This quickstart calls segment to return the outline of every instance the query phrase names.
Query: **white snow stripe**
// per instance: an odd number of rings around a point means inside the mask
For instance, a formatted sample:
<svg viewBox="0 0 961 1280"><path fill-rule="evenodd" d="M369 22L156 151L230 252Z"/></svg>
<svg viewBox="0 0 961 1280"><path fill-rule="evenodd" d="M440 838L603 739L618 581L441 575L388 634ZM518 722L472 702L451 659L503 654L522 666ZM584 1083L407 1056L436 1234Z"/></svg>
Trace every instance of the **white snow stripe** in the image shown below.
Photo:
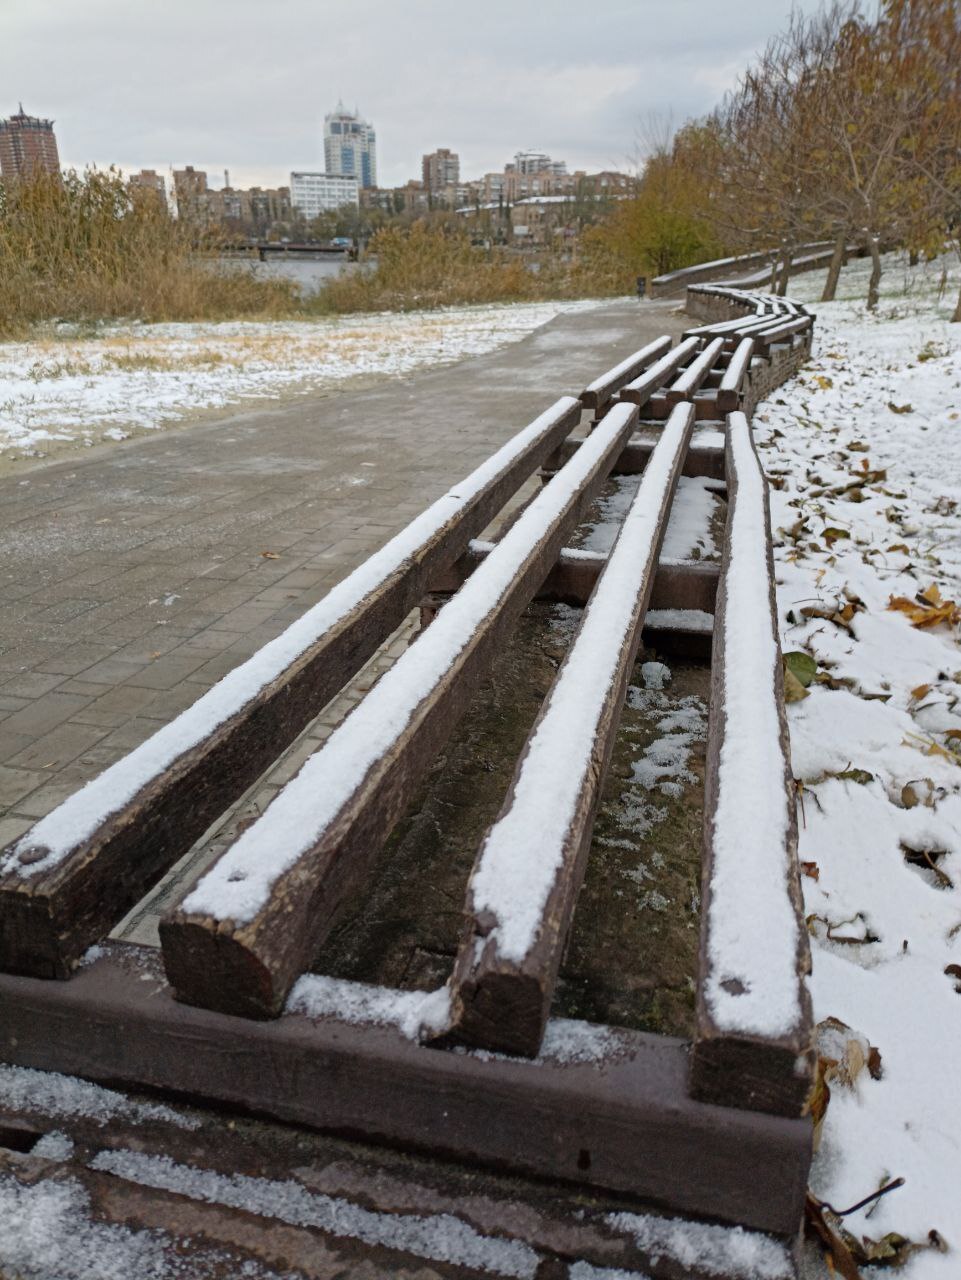
<svg viewBox="0 0 961 1280"><path fill-rule="evenodd" d="M603 392L650 359L658 356L671 345L671 337L665 335L637 351L590 383L585 389L583 394Z"/></svg>
<svg viewBox="0 0 961 1280"><path fill-rule="evenodd" d="M554 404L351 573L284 632L228 674L187 709L126 756L84 786L30 829L17 843L5 860L0 857L0 871L12 871L26 879L61 863L71 851L89 839L106 819L123 808L138 792L227 721L365 599L414 557L523 451L554 428L556 422L580 403L567 395ZM46 849L46 856L25 866L18 861L21 852Z"/></svg>
<svg viewBox="0 0 961 1280"><path fill-rule="evenodd" d="M318 841L362 783L369 771L407 728L421 704L428 698L481 624L498 609L503 594L563 506L582 488L613 441L626 430L635 412L634 405L617 405L528 507L432 623L402 655L265 811L198 883L182 904L182 910L223 920L250 921L265 904L277 879Z"/></svg>
<svg viewBox="0 0 961 1280"><path fill-rule="evenodd" d="M673 371L697 349L698 338L687 338L644 372L640 377L627 384L623 392L639 391L643 392L652 390L664 383Z"/></svg>
<svg viewBox="0 0 961 1280"><path fill-rule="evenodd" d="M681 404L672 413L642 477L640 485L584 615L580 628L550 693L548 703L525 752L510 807L494 825L483 844L471 882L473 911L490 913L497 921L492 931L500 958L520 964L530 951L540 931L544 908L563 862L565 843L592 758L600 719L634 616L638 595L646 576L654 569L654 554L662 524L659 519L674 467L689 430L691 406Z"/></svg>
<svg viewBox="0 0 961 1280"><path fill-rule="evenodd" d="M719 389L722 392L734 392L739 390L746 371L750 364L754 346L753 338L744 337L733 354L730 362L722 377Z"/></svg>
<svg viewBox="0 0 961 1280"><path fill-rule="evenodd" d="M708 374L723 346L724 338L719 337L712 340L698 356L678 377L670 387L670 391L687 396L697 389Z"/></svg>
<svg viewBox="0 0 961 1280"><path fill-rule="evenodd" d="M718 769L713 838L713 864L707 926L709 966L703 989L714 1023L723 1030L773 1037L789 1033L799 1022L801 1011L797 968L798 924L788 889L790 873L789 820L778 712L774 689L778 647L770 603L763 474L753 449L747 418L740 412L729 415L728 435L737 485L729 526L728 560L720 588L725 594L723 635L725 728Z"/></svg>

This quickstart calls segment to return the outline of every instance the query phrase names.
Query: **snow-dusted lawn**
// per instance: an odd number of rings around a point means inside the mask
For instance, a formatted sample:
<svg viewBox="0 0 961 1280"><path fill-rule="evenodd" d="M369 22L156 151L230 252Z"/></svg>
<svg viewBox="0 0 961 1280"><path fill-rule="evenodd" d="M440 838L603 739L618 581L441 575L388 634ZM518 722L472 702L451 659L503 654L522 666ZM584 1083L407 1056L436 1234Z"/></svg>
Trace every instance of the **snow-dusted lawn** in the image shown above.
<svg viewBox="0 0 961 1280"><path fill-rule="evenodd" d="M65 328L28 342L0 344L0 458L40 456L68 443L91 444L166 425L193 413L252 398L333 389L353 378L403 374L489 352L523 337L563 311L597 306L591 301L454 308L426 313L365 315L301 321L106 326L92 336L73 335Z"/></svg>
<svg viewBox="0 0 961 1280"><path fill-rule="evenodd" d="M842 302L816 305L824 274L793 280L791 294L813 304L818 316L814 359L797 379L759 410L755 421L762 461L778 488L771 493L783 650L803 651L817 659L818 675L805 696L788 707L795 776L802 782L800 854L814 961L812 985L817 1021L839 1020L822 1031L822 1055L840 1063L829 1075L831 1094L812 1178L814 1194L844 1209L896 1176L906 1183L874 1206L844 1219L850 1234L879 1242L891 1231L923 1245L935 1229L951 1250L913 1253L905 1273L913 1280L961 1276L961 966L961 923L961 612L943 604L961 601L961 326L947 323L957 290L958 267L948 259L913 271L891 257L876 318L862 310L868 264L853 263L842 279ZM941 301L937 288L944 262L954 269ZM918 592L942 606L936 622ZM881 1054L869 1069L870 1045Z"/></svg>

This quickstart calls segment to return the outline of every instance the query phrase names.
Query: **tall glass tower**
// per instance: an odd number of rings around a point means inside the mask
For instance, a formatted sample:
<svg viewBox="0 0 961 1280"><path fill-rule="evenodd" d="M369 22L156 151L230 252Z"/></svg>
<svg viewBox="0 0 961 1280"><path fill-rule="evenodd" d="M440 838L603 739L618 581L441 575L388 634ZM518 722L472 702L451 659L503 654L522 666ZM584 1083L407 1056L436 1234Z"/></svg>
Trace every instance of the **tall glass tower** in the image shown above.
<svg viewBox="0 0 961 1280"><path fill-rule="evenodd" d="M376 187L376 135L372 124L361 119L357 111L348 112L340 101L336 109L325 117L324 132L325 169L327 174L356 177L361 188Z"/></svg>

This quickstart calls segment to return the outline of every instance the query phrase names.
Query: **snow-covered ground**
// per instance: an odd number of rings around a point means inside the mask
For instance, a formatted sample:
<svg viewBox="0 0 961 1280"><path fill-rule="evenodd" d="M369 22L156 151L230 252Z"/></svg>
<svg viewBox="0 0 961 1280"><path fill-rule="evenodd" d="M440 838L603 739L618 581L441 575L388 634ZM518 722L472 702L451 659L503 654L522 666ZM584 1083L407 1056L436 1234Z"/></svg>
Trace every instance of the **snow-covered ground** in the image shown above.
<svg viewBox="0 0 961 1280"><path fill-rule="evenodd" d="M800 853L813 957L812 989L830 1095L811 1182L815 1195L843 1209L900 1176L905 1185L843 1222L868 1257L897 1255L900 1237L926 1248L912 1253L904 1273L913 1280L961 1276L961 572L961 326L947 323L958 288L958 266L949 259L912 270L891 256L883 284L884 301L875 317L863 311L868 263L854 263L844 272L839 302L817 305L823 274L792 280L791 295L811 303L818 316L813 360L798 377L763 406L754 419L762 460L776 488L771 492L782 648L817 661L817 675L788 707L795 777L799 780ZM814 664L801 658L788 661L806 682ZM953 273L941 300L937 290L945 263Z"/></svg>
<svg viewBox="0 0 961 1280"><path fill-rule="evenodd" d="M352 379L409 374L421 368L484 354L525 336L563 311L597 306L588 301L452 308L425 313L364 315L303 321L106 326L92 336L73 334L68 326L29 342L0 344L0 458L38 457L69 444L89 445L164 426L197 412L252 398L335 389Z"/></svg>

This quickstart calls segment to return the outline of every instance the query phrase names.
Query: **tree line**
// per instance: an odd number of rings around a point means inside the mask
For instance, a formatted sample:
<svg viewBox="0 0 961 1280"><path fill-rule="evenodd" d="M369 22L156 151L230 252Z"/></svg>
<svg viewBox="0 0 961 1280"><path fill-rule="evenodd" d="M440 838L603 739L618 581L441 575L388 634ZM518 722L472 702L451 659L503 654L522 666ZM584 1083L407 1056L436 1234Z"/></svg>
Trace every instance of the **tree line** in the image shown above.
<svg viewBox="0 0 961 1280"><path fill-rule="evenodd" d="M669 142L654 147L643 168L637 200L618 210L595 237L599 248L640 261L652 271L667 271L717 253L777 249L776 282L783 293L791 256L807 243L829 241L835 246L823 299L833 299L847 246L856 244L871 256L867 307L877 307L884 248L900 246L917 256L938 254L949 243L961 256L961 5L958 0L886 0L869 16L852 0L829 5L810 17L795 12L784 32L773 38L716 109L706 117L687 122ZM961 322L961 295L953 319Z"/></svg>

